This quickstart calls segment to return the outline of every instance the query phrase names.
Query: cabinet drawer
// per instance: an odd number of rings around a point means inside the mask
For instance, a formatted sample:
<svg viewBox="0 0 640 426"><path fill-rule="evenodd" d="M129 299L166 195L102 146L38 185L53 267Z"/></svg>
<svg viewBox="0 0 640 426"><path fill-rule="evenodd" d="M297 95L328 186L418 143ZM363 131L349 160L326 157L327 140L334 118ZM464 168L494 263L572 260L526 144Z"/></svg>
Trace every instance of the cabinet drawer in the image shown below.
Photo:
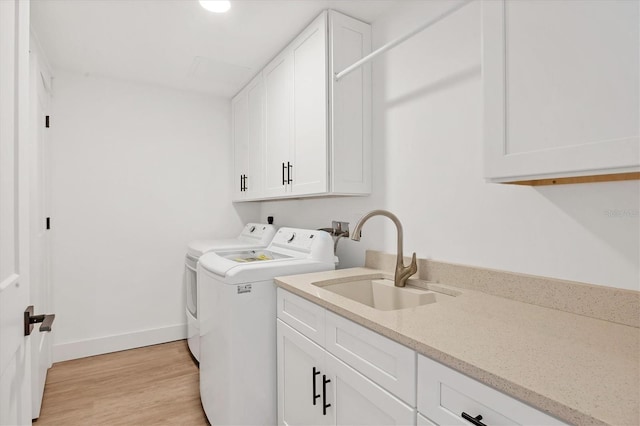
<svg viewBox="0 0 640 426"><path fill-rule="evenodd" d="M277 317L290 326L319 345L324 347L325 335L325 309L313 303L280 288L277 288Z"/></svg>
<svg viewBox="0 0 640 426"><path fill-rule="evenodd" d="M459 425L468 426L473 424L462 417L462 412L472 417L482 415L482 423L493 426L510 425L563 425L566 424L496 390L426 357L418 354L418 410L437 424Z"/></svg>
<svg viewBox="0 0 640 426"><path fill-rule="evenodd" d="M326 337L325 346L326 350L338 358L413 407L416 405L415 383L416 377L416 355L414 351L375 332L331 312L326 311Z"/></svg>

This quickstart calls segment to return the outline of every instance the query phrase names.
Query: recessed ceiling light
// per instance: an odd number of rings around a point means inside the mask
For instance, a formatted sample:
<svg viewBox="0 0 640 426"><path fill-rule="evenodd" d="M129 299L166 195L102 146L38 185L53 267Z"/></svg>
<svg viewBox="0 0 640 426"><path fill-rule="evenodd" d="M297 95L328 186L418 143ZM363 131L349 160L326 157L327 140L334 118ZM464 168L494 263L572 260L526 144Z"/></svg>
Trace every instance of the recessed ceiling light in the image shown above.
<svg viewBox="0 0 640 426"><path fill-rule="evenodd" d="M216 13L222 13L227 12L230 8L230 0L199 0L202 7L209 11Z"/></svg>

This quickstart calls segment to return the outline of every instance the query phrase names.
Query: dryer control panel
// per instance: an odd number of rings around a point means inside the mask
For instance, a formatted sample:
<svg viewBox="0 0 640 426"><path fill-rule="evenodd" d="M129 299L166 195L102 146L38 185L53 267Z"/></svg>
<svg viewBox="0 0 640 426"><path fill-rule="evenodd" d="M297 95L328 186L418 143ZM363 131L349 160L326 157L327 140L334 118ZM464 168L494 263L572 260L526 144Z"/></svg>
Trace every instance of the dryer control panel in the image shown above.
<svg viewBox="0 0 640 426"><path fill-rule="evenodd" d="M259 244L268 245L276 232L276 226L269 224L247 223L240 234L240 238L247 241L254 241Z"/></svg>

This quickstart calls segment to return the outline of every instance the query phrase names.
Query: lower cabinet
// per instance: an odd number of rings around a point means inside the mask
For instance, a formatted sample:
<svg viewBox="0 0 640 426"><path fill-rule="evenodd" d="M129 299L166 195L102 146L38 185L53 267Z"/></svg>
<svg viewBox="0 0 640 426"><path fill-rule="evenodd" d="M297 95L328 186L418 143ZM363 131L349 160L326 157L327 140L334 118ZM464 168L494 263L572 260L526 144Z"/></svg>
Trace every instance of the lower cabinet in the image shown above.
<svg viewBox="0 0 640 426"><path fill-rule="evenodd" d="M278 339L278 423L284 425L415 425L415 410L308 339L278 319L277 327Z"/></svg>
<svg viewBox="0 0 640 426"><path fill-rule="evenodd" d="M566 425L563 422L450 368L422 355L388 338L278 287L277 292L277 355L278 423L282 425L411 425L425 426L446 425L476 426L487 425Z"/></svg>

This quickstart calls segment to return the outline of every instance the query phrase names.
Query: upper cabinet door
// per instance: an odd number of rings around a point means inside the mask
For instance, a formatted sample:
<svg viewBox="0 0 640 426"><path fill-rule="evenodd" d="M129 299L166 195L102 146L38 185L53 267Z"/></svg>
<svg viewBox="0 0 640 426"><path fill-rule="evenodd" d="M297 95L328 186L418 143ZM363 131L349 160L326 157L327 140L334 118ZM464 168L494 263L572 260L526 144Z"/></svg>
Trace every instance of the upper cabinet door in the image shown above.
<svg viewBox="0 0 640 426"><path fill-rule="evenodd" d="M233 173L233 200L240 200L245 198L246 193L243 188L244 182L243 176L248 173L248 161L249 137L248 133L249 115L249 107L247 94L247 90L243 89L240 93L233 98L231 103L232 115L232 133L234 162Z"/></svg>
<svg viewBox="0 0 640 426"><path fill-rule="evenodd" d="M273 196L284 195L287 187L289 154L293 125L292 121L293 103L293 58L286 49L274 59L263 71L265 91L265 133L263 173L265 185L263 194L268 197Z"/></svg>
<svg viewBox="0 0 640 426"><path fill-rule="evenodd" d="M247 107L248 122L247 133L248 137L247 146L247 172L244 181L245 195L249 198L257 198L261 196L263 191L264 183L262 176L263 167L264 121L264 86L261 73L247 86L246 92L248 106Z"/></svg>
<svg viewBox="0 0 640 426"><path fill-rule="evenodd" d="M324 12L294 40L290 47L290 52L293 64L293 142L290 149L291 173L291 193L303 195L328 192L328 175L327 112L328 108L327 71L327 13Z"/></svg>
<svg viewBox="0 0 640 426"><path fill-rule="evenodd" d="M632 172L640 171L639 135L640 131L640 58L640 2L622 0L526 1L483 0L483 50L485 177L491 181L505 182L522 180Z"/></svg>
<svg viewBox="0 0 640 426"><path fill-rule="evenodd" d="M329 18L330 91L332 95L330 106L332 150L332 191L338 193L366 194L371 192L371 65L369 62L336 82L334 75L371 53L371 26L365 23L334 11L329 11Z"/></svg>

